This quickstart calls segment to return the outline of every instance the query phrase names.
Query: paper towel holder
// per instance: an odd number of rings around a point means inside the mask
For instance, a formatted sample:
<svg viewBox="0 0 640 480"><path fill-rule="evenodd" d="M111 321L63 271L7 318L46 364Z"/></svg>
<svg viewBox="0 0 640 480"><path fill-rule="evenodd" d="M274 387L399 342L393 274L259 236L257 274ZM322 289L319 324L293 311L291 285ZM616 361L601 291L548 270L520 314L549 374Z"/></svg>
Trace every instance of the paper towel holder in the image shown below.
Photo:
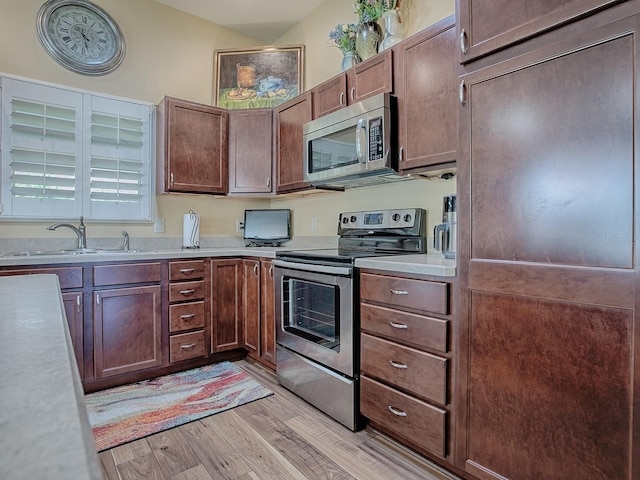
<svg viewBox="0 0 640 480"><path fill-rule="evenodd" d="M199 226L200 218L191 208L188 213L184 215L183 222L183 242L182 249L200 249L199 234Z"/></svg>

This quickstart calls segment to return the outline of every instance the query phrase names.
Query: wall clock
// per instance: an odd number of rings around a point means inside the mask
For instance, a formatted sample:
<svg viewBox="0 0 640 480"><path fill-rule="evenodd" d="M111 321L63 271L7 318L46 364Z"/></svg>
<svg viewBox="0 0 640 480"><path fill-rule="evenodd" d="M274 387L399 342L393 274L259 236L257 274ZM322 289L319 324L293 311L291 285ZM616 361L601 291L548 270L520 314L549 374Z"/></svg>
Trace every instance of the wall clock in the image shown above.
<svg viewBox="0 0 640 480"><path fill-rule="evenodd" d="M122 62L125 52L125 41L119 26L104 10L87 0L49 0L39 9L36 25L39 39L47 53L65 68L80 74L97 76L109 73L116 69Z"/></svg>

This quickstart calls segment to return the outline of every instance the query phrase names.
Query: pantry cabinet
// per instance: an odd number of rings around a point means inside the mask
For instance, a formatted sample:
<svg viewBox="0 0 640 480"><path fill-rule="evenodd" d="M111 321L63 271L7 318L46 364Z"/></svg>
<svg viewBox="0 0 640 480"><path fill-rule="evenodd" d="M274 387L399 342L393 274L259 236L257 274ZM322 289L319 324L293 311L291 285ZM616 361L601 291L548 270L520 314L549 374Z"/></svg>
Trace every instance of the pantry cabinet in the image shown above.
<svg viewBox="0 0 640 480"><path fill-rule="evenodd" d="M451 347L453 315L452 283L437 277L399 275L363 269L360 276L361 366L361 412L375 426L416 450L452 464L453 430L450 426L452 422L453 353Z"/></svg>
<svg viewBox="0 0 640 480"><path fill-rule="evenodd" d="M563 0L559 1L537 0L516 2L505 0L488 2L480 0L458 0L458 8L460 28L459 41L463 64L465 63L541 33L570 21L620 2L622 0Z"/></svg>
<svg viewBox="0 0 640 480"><path fill-rule="evenodd" d="M317 118L374 95L382 93L393 93L393 50L387 50L360 63L348 70L317 86L312 89L314 99L313 104L314 111L313 118Z"/></svg>
<svg viewBox="0 0 640 480"><path fill-rule="evenodd" d="M639 415L637 410L640 390L637 306L638 290L634 241L637 236L638 163L635 154L639 134L635 121L638 109L637 86L639 2L629 1L563 26L497 56L465 64L466 73L460 78L462 88L458 196L460 234L458 255L461 290L456 460L457 466L480 479L523 480L579 478L585 480L628 480L640 476ZM484 12L472 8L477 2L464 2L463 18L473 18L473 31L485 38L522 24L533 11L539 19L551 20L551 2L532 2L538 9L483 3ZM603 5L613 2L560 2L564 12ZM494 30L483 30L480 21L492 23ZM555 20L570 17L553 15Z"/></svg>
<svg viewBox="0 0 640 480"><path fill-rule="evenodd" d="M312 188L310 184L304 181L304 171L303 160L304 156L303 143L303 125L312 120L312 93L308 91L284 103L277 107L275 112L276 126L275 132L276 152L277 178L276 193L284 193Z"/></svg>
<svg viewBox="0 0 640 480"><path fill-rule="evenodd" d="M156 119L157 191L161 193L176 192L214 194L225 194L228 190L228 112L223 109L166 96L156 108Z"/></svg>
<svg viewBox="0 0 640 480"><path fill-rule="evenodd" d="M457 87L458 63L455 17L450 16L395 46L397 53L394 69L395 88L397 100L398 122L398 144L399 168L402 173L410 173L435 167L454 166L457 158L458 124L457 120L458 104L458 91Z"/></svg>
<svg viewBox="0 0 640 480"><path fill-rule="evenodd" d="M163 362L161 344L161 264L157 262L145 263L106 265L97 265L93 267L93 337L94 377L98 379L160 366Z"/></svg>
<svg viewBox="0 0 640 480"><path fill-rule="evenodd" d="M254 193L271 194L273 190L273 109L248 109L246 110L237 110L229 112L229 193Z"/></svg>

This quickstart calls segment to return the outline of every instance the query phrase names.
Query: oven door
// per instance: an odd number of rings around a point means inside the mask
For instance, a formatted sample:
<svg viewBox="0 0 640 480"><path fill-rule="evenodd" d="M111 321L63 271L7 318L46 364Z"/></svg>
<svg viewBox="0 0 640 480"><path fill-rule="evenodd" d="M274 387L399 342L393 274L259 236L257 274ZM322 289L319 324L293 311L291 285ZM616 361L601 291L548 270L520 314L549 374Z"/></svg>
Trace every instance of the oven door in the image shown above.
<svg viewBox="0 0 640 480"><path fill-rule="evenodd" d="M353 267L338 267L274 260L276 293L276 340L279 345L340 373L349 377L354 377L355 371L354 298Z"/></svg>

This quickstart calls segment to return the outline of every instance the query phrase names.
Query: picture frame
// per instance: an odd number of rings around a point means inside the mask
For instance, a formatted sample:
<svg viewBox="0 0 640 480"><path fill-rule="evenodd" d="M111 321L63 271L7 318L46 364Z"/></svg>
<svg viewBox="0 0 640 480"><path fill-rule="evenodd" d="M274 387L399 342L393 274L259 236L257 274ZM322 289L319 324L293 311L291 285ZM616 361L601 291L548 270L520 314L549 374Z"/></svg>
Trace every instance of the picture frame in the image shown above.
<svg viewBox="0 0 640 480"><path fill-rule="evenodd" d="M304 45L290 45L286 46L270 46L242 49L222 49L214 51L214 106L227 109L271 108L287 101L303 92L304 56Z"/></svg>

